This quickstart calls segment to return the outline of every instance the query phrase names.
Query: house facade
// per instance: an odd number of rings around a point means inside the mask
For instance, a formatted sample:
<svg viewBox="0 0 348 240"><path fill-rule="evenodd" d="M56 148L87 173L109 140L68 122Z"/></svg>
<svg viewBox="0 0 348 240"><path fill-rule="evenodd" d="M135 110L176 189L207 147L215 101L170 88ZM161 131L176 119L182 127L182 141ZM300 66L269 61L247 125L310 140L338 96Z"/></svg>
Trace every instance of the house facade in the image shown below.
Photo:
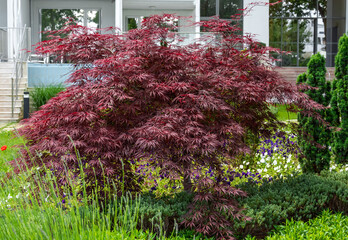
<svg viewBox="0 0 348 240"><path fill-rule="evenodd" d="M1 112L11 112L11 119L19 116L21 111L15 108L21 105L18 101L26 87L62 82L66 79L72 67L66 64L51 64L46 60L22 50L27 49L33 50L32 46L46 37L41 31L60 28L65 17L72 17L80 24L90 27L102 28L111 26L118 28L121 33L131 29L140 27L142 19L154 14L171 13L188 18L178 20L178 33L187 38L188 43L201 34L199 27L189 26L189 22L203 21L217 15L224 19L230 19L231 15L238 13L240 9L254 5L251 11L241 19L243 34L252 34L256 40L270 46L278 48L292 54L272 56L278 59L277 65L284 67L303 67L313 53L320 52L327 57L327 67L332 67L337 50L338 40L348 29L348 20L346 16L348 11L348 0L315 0L304 1L293 9L281 4L270 5L277 0L263 0L259 1L251 0L0 0L0 121L5 118ZM3 106L11 104L11 109Z"/></svg>
<svg viewBox="0 0 348 240"><path fill-rule="evenodd" d="M19 29L30 28L30 32L21 33L29 40L23 45L34 44L43 39L40 33L44 28L46 22L52 20L46 17L52 17L48 10L72 10L77 18L79 23L86 26L103 28L112 26L118 28L121 32L128 31L130 24L133 20L140 26L141 19L155 14L170 13L190 18L179 21L179 32L189 35L200 31L199 27L181 27L187 25L187 21L192 21L196 22L212 16L224 14L223 18L229 18L232 14L237 13L237 9L243 8L249 5L254 0L146 0L0 0L0 28L7 32L12 31L17 33L7 35L7 39L3 39L5 34L3 34L0 60L13 59L14 49L23 39L20 38ZM268 12L269 8L263 4L254 8L251 13L243 19L243 32L255 34L256 38L260 41L268 45L269 32L268 31ZM60 16L72 16L61 11ZM45 29L51 29L52 25Z"/></svg>

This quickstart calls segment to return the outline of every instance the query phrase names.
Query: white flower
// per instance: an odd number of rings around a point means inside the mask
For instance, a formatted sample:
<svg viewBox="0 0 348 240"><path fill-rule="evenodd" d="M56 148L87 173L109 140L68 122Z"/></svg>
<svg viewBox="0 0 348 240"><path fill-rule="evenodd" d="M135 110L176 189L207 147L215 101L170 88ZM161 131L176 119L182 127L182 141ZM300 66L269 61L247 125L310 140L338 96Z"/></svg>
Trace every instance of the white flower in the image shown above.
<svg viewBox="0 0 348 240"><path fill-rule="evenodd" d="M287 163L284 167L286 169L288 167Z"/></svg>
<svg viewBox="0 0 348 240"><path fill-rule="evenodd" d="M261 169L257 169L257 172L261 173L263 170Z"/></svg>
<svg viewBox="0 0 348 240"><path fill-rule="evenodd" d="M49 195L45 198L46 203L48 201Z"/></svg>
<svg viewBox="0 0 348 240"><path fill-rule="evenodd" d="M249 162L247 162L246 165L249 165Z"/></svg>
<svg viewBox="0 0 348 240"><path fill-rule="evenodd" d="M24 186L24 189L26 189L30 187L30 183L28 183L27 186Z"/></svg>
<svg viewBox="0 0 348 240"><path fill-rule="evenodd" d="M19 192L16 196L17 200L20 196L20 193Z"/></svg>
<svg viewBox="0 0 348 240"><path fill-rule="evenodd" d="M261 163L265 163L265 159L262 158L260 161Z"/></svg>
<svg viewBox="0 0 348 240"><path fill-rule="evenodd" d="M298 164L297 169L300 169L302 167L299 165Z"/></svg>
<svg viewBox="0 0 348 240"><path fill-rule="evenodd" d="M242 169L243 169L243 165L240 165L239 168Z"/></svg>
<svg viewBox="0 0 348 240"><path fill-rule="evenodd" d="M274 160L273 163L273 165L277 165L277 160Z"/></svg>

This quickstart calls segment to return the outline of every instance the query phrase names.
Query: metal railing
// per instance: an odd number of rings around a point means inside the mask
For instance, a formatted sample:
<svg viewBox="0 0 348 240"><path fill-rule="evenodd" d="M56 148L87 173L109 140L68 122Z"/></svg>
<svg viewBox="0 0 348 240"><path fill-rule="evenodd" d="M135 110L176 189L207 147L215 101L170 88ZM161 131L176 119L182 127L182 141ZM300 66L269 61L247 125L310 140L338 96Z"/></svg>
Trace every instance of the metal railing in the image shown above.
<svg viewBox="0 0 348 240"><path fill-rule="evenodd" d="M30 56L29 52L27 51L31 49L31 29L28 27L17 28L11 27L0 27L0 62L12 62L19 59L23 61L29 60Z"/></svg>
<svg viewBox="0 0 348 240"><path fill-rule="evenodd" d="M13 70L11 78L11 107L12 117L14 117L14 111L16 103L18 99L18 89L20 80L24 77L24 65L30 58L29 50L31 49L31 30L29 27L17 28L4 27L0 27L0 62L6 62L13 63Z"/></svg>

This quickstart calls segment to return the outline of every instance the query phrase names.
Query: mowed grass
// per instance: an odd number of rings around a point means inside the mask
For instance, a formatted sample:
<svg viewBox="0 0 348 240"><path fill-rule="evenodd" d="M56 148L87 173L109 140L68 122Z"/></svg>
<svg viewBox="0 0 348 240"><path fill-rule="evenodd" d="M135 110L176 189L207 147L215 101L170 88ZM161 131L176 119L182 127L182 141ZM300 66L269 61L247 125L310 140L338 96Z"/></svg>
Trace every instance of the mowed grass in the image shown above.
<svg viewBox="0 0 348 240"><path fill-rule="evenodd" d="M280 104L276 104L275 106L277 110L277 114L276 115L279 121L298 120L297 119L297 113L291 112L290 112L286 109L286 105Z"/></svg>

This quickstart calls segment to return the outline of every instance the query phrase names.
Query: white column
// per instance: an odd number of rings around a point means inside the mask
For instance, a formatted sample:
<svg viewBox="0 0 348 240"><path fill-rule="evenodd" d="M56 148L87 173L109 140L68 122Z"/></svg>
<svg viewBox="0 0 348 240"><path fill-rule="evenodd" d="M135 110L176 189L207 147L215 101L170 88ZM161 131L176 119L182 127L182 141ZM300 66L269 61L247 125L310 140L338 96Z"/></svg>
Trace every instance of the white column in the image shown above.
<svg viewBox="0 0 348 240"><path fill-rule="evenodd" d="M251 11L246 15L248 16L244 16L243 23L243 34L250 34L254 35L255 40L264 43L268 46L269 46L269 5L265 4L270 2L269 1L269 0L262 0L261 3L253 7ZM244 8L249 7L251 3L255 2L255 0L244 0Z"/></svg>
<svg viewBox="0 0 348 240"><path fill-rule="evenodd" d="M116 0L115 3L115 27L119 29L120 32L122 32L124 31L123 26L123 0Z"/></svg>
<svg viewBox="0 0 348 240"><path fill-rule="evenodd" d="M195 0L195 22L199 22L200 20L200 0ZM195 31L197 33L201 32L200 31L200 26L196 26Z"/></svg>
<svg viewBox="0 0 348 240"><path fill-rule="evenodd" d="M8 52L7 56L9 60L12 60L15 54L14 52L15 48L16 38L15 29L17 26L17 21L16 21L18 17L16 19L17 7L18 2L15 0L7 0L7 25L8 29L7 36L7 46Z"/></svg>

